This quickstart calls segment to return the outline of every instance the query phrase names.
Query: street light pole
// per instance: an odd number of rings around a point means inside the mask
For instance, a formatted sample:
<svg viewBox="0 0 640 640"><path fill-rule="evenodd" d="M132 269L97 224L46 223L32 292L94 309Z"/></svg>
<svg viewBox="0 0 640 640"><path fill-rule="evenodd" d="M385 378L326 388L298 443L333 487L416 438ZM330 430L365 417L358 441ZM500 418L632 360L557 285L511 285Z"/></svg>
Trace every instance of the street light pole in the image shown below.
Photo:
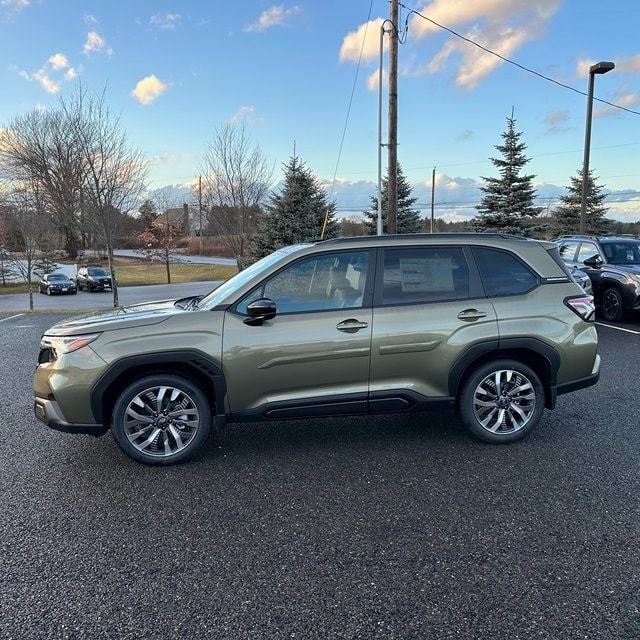
<svg viewBox="0 0 640 640"><path fill-rule="evenodd" d="M378 190L377 217L376 234L379 236L383 234L382 211L382 119L382 95L383 73L383 40L385 32L385 20L380 27L379 56L379 76L378 99L378 153L377 157L378 163Z"/></svg>
<svg viewBox="0 0 640 640"><path fill-rule="evenodd" d="M581 205L579 225L579 233L584 235L586 228L586 205L588 186L591 128L593 104L594 82L595 74L602 75L615 68L615 63L608 61L601 61L591 66L589 70L589 80L585 134L584 155L582 177L582 188Z"/></svg>

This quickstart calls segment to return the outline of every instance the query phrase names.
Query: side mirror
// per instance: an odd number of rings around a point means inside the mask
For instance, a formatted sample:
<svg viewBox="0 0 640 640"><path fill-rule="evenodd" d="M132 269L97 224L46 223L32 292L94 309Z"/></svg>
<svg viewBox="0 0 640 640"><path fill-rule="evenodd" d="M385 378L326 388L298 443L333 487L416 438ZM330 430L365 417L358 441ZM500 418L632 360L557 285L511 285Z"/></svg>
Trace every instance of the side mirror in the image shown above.
<svg viewBox="0 0 640 640"><path fill-rule="evenodd" d="M597 255L590 257L587 259L582 263L591 268L599 269L602 265L603 261L601 257Z"/></svg>
<svg viewBox="0 0 640 640"><path fill-rule="evenodd" d="M247 313L249 317L242 322L250 326L259 326L265 321L274 318L276 314L276 305L273 300L266 298L261 298L251 303L247 306Z"/></svg>

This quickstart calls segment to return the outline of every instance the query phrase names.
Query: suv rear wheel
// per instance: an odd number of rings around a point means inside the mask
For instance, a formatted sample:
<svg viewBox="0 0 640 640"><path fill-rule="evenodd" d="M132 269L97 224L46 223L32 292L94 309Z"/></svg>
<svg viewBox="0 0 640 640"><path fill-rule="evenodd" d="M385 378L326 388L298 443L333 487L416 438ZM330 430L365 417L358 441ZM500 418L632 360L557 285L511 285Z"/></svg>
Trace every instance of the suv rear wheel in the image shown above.
<svg viewBox="0 0 640 640"><path fill-rule="evenodd" d="M518 361L504 359L491 362L477 368L466 380L460 398L460 416L471 433L482 440L491 443L504 443L516 441L531 432L540 421L544 408L544 391L538 375L529 367Z"/></svg>
<svg viewBox="0 0 640 640"><path fill-rule="evenodd" d="M185 378L173 375L156 375L143 378L132 383L122 392L114 406L112 414L112 430L114 438L123 451L135 460L151 465L167 465L183 461L195 454L207 438L211 425L211 410L206 398L200 388Z"/></svg>

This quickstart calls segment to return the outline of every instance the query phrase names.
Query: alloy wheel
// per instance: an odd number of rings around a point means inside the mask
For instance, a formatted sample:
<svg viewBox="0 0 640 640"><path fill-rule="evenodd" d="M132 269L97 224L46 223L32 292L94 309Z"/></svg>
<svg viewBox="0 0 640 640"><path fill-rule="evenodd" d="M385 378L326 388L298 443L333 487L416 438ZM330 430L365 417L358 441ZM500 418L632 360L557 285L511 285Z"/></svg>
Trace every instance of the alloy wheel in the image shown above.
<svg viewBox="0 0 640 640"><path fill-rule="evenodd" d="M473 395L473 411L479 425L489 432L499 434L514 433L524 428L534 414L536 407L536 393L533 384L522 372L509 369L501 369L493 372L485 377L477 386Z"/></svg>
<svg viewBox="0 0 640 640"><path fill-rule="evenodd" d="M133 397L124 411L124 432L131 445L143 455L162 458L174 456L190 445L201 425L201 416L194 399L182 389L167 385L159 385L145 389Z"/></svg>

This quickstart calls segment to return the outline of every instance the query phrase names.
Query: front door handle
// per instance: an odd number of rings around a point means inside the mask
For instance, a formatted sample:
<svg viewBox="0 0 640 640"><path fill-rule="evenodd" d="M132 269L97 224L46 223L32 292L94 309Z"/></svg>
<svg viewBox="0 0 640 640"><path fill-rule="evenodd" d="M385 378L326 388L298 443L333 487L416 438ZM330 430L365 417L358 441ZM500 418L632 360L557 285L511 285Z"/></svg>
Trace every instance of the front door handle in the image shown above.
<svg viewBox="0 0 640 640"><path fill-rule="evenodd" d="M476 309L467 309L462 311L457 315L458 319L466 321L471 321L486 317L487 315L485 312L479 311Z"/></svg>
<svg viewBox="0 0 640 640"><path fill-rule="evenodd" d="M344 321L337 324L336 327L339 331L347 333L354 333L362 329L368 328L368 323L359 321L355 319L348 319Z"/></svg>

